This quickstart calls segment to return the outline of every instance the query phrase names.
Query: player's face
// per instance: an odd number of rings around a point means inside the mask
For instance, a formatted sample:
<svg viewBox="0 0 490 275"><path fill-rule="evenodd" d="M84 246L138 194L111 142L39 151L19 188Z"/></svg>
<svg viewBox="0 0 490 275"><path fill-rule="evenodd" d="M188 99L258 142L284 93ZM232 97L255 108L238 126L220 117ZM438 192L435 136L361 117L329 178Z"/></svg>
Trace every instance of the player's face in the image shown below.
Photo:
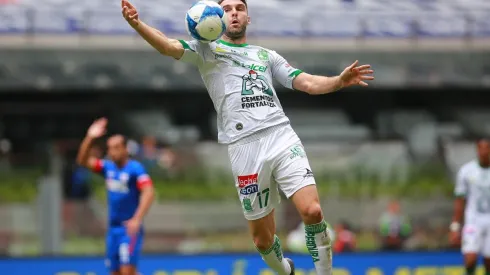
<svg viewBox="0 0 490 275"><path fill-rule="evenodd" d="M120 136L114 136L109 139L107 143L108 149L108 154L111 159L112 160L117 163L119 163L124 162L127 158L128 156L128 152L124 142L124 138Z"/></svg>
<svg viewBox="0 0 490 275"><path fill-rule="evenodd" d="M226 0L221 3L221 5L227 16L228 25L226 30L225 35L231 39L239 39L245 36L247 26L250 22L250 17L248 16L248 12L247 8L243 2L239 0Z"/></svg>
<svg viewBox="0 0 490 275"><path fill-rule="evenodd" d="M490 141L488 140L480 140L477 145L479 161L480 161L480 164L487 165L487 167L490 163Z"/></svg>

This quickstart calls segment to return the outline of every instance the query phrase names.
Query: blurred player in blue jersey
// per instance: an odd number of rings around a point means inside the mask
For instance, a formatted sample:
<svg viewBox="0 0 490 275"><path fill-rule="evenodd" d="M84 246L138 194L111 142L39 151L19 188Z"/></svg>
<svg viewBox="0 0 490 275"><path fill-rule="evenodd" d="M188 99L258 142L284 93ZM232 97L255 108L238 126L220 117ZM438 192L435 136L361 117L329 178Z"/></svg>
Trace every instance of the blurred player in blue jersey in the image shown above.
<svg viewBox="0 0 490 275"><path fill-rule="evenodd" d="M90 127L79 149L77 159L78 163L105 177L107 191L108 209L108 229L106 241L106 261L112 275L137 275L137 266L139 255L143 245L143 237L144 233L142 222L154 199L154 191L152 181L141 164L137 161L130 159L127 147L126 137L119 135L110 136L107 142L109 160L91 158L89 152L94 140L103 136L106 131L107 119L102 118L95 121Z"/></svg>

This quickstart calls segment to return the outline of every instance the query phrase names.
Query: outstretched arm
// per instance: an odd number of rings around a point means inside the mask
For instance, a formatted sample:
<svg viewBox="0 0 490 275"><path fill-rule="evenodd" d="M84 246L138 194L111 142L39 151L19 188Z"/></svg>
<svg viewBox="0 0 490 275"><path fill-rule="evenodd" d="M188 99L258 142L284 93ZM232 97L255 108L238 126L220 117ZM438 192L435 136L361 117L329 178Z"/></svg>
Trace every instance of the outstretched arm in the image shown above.
<svg viewBox="0 0 490 275"><path fill-rule="evenodd" d="M358 66L358 60L344 70L340 75L332 77L321 76L308 74L303 72L296 76L293 82L293 88L297 90L305 92L312 95L318 95L333 92L343 88L355 85L368 86L368 84L364 81L370 80L374 80L373 73L370 65L366 65Z"/></svg>
<svg viewBox="0 0 490 275"><path fill-rule="evenodd" d="M166 37L163 33L156 29L148 25L140 20L138 13L136 9L130 2L126 0L122 0L121 3L123 16L132 28L136 30L141 37L146 40L149 44L163 55L170 56L176 59L180 59L184 53L184 48L182 44L177 40Z"/></svg>
<svg viewBox="0 0 490 275"><path fill-rule="evenodd" d="M77 156L77 163L80 165L92 170L97 170L97 165L98 160L96 158L90 157L90 150L94 141L98 138L104 135L106 131L107 119L103 118L97 120L92 124L88 130L86 135L79 148Z"/></svg>

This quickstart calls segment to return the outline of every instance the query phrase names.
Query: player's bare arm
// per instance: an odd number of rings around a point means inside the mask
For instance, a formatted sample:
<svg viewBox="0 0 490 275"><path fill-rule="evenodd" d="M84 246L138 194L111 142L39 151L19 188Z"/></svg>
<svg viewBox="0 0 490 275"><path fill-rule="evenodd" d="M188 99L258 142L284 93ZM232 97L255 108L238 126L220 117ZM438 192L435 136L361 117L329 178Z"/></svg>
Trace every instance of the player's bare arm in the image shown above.
<svg viewBox="0 0 490 275"><path fill-rule="evenodd" d="M457 244L460 240L460 235L461 225L463 221L465 205L466 205L466 201L465 197L461 196L459 196L455 199L454 204L454 212L451 225L450 226L450 242L453 244Z"/></svg>
<svg viewBox="0 0 490 275"><path fill-rule="evenodd" d="M150 184L142 187L140 198L140 202L138 207L134 215L131 219L127 221L125 225L127 229L129 235L133 235L137 234L144 218L148 212L155 198L155 194L153 186Z"/></svg>
<svg viewBox="0 0 490 275"><path fill-rule="evenodd" d="M130 26L137 31L140 36L144 39L154 48L159 52L164 55L174 57L172 58L180 59L184 53L184 49L181 43L177 40L166 37L163 33L156 29L148 25L139 19L138 11L129 1L123 0L121 2L123 16Z"/></svg>
<svg viewBox="0 0 490 275"><path fill-rule="evenodd" d="M80 145L77 157L77 163L82 166L92 169L96 166L97 158L90 157L90 153L89 153L94 141L98 138L102 137L106 132L107 120L106 118L102 118L95 121L89 128L85 137Z"/></svg>
<svg viewBox="0 0 490 275"><path fill-rule="evenodd" d="M356 61L344 70L340 75L332 77L321 76L304 73L299 74L293 81L293 88L297 90L305 92L312 95L318 95L333 92L346 87L357 85L364 86L369 86L365 81L374 80L373 71L370 65L364 65L358 66L358 61Z"/></svg>

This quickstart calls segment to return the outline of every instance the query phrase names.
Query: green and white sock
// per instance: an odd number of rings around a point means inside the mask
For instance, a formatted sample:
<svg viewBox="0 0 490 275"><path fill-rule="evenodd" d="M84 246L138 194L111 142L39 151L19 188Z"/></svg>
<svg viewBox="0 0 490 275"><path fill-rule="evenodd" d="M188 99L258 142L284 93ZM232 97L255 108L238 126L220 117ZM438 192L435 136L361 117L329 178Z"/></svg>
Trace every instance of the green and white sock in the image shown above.
<svg viewBox="0 0 490 275"><path fill-rule="evenodd" d="M291 268L288 262L284 258L279 238L274 234L274 241L271 247L265 251L261 251L257 249L260 253L263 259L269 267L273 270L279 275L290 275L291 271Z"/></svg>
<svg viewBox="0 0 490 275"><path fill-rule="evenodd" d="M327 230L327 223L323 221L317 224L305 225L306 243L309 252L313 259L316 271L318 275L332 275L332 259L331 238L329 233Z"/></svg>

